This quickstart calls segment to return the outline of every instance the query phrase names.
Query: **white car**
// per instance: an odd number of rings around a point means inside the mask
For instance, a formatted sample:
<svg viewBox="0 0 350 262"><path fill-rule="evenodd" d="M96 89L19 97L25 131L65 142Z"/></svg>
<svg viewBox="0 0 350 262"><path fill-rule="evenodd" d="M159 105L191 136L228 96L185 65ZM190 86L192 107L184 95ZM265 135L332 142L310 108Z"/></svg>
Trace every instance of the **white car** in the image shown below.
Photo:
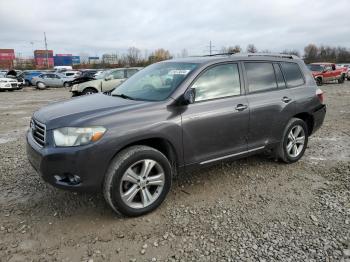
<svg viewBox="0 0 350 262"><path fill-rule="evenodd" d="M4 78L0 78L0 91L6 90L10 91L23 89L22 88L21 83L20 83L15 79L10 78L6 78L2 77Z"/></svg>

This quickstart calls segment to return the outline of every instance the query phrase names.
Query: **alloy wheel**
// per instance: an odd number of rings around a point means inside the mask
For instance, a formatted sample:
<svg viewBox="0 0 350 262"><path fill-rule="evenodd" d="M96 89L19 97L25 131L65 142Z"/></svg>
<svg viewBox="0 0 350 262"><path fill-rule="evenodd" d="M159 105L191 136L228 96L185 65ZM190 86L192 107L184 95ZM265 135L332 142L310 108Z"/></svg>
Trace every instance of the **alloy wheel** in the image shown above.
<svg viewBox="0 0 350 262"><path fill-rule="evenodd" d="M302 126L299 125L295 125L290 131L288 135L288 138L286 146L286 150L289 156L294 158L299 156L299 155L303 150L305 142L305 132Z"/></svg>
<svg viewBox="0 0 350 262"><path fill-rule="evenodd" d="M165 180L164 170L159 163L153 160L149 159L143 159L131 165L124 173L121 179L120 190L121 198L126 205L132 208L138 209L147 207L156 201L159 197L163 189L164 184Z"/></svg>

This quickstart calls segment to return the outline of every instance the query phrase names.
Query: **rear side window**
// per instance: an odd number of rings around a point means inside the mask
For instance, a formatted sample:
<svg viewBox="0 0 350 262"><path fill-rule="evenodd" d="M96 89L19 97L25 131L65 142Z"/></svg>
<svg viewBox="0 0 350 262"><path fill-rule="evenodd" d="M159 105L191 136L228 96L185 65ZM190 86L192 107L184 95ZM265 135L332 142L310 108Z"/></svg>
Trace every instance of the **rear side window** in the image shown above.
<svg viewBox="0 0 350 262"><path fill-rule="evenodd" d="M281 63L283 71L286 81L288 87L294 87L302 85L305 83L303 76L298 64L294 63L284 62L282 63Z"/></svg>
<svg viewBox="0 0 350 262"><path fill-rule="evenodd" d="M277 89L277 85L275 75L274 69L272 63L262 62L248 62L244 63L248 81L248 88L250 93L273 89Z"/></svg>
<svg viewBox="0 0 350 262"><path fill-rule="evenodd" d="M239 73L237 64L225 64L223 65L218 65L209 69L200 76L193 85L192 88L195 88L196 92L195 100L196 102L201 101L232 96L240 95L241 90L240 85Z"/></svg>

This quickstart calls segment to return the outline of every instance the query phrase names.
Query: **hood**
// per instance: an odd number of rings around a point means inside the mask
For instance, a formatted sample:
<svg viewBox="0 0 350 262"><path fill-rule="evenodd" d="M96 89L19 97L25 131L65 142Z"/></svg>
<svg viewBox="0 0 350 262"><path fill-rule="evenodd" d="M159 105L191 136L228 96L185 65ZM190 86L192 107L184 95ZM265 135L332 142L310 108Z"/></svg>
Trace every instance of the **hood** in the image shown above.
<svg viewBox="0 0 350 262"><path fill-rule="evenodd" d="M109 113L116 113L125 111L126 109L137 108L151 103L148 102L131 100L100 94L95 94L71 99L66 101L53 103L40 109L34 113L33 117L38 121L46 125L47 129L51 129L59 127L83 125L93 119Z"/></svg>
<svg viewBox="0 0 350 262"><path fill-rule="evenodd" d="M9 78L4 77L0 78L0 81L13 82L17 82L17 79L13 78Z"/></svg>
<svg viewBox="0 0 350 262"><path fill-rule="evenodd" d="M83 87L94 86L92 87L100 86L100 85L103 80L104 79L96 79L94 80L93 80L81 83L81 84ZM84 86L85 85L87 86Z"/></svg>

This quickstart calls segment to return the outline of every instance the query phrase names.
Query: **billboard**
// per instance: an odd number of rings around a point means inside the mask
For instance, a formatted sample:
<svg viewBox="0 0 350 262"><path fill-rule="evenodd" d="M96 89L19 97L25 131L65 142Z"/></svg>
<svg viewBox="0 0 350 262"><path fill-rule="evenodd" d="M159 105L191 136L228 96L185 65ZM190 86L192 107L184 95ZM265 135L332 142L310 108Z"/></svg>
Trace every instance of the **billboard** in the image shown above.
<svg viewBox="0 0 350 262"><path fill-rule="evenodd" d="M72 64L75 65L80 64L80 56L72 56Z"/></svg>
<svg viewBox="0 0 350 262"><path fill-rule="evenodd" d="M54 55L54 66L72 66L72 56L60 56L56 55L55 57Z"/></svg>
<svg viewBox="0 0 350 262"><path fill-rule="evenodd" d="M15 56L14 49L0 49L0 60L6 60L4 61L13 60L15 59Z"/></svg>

